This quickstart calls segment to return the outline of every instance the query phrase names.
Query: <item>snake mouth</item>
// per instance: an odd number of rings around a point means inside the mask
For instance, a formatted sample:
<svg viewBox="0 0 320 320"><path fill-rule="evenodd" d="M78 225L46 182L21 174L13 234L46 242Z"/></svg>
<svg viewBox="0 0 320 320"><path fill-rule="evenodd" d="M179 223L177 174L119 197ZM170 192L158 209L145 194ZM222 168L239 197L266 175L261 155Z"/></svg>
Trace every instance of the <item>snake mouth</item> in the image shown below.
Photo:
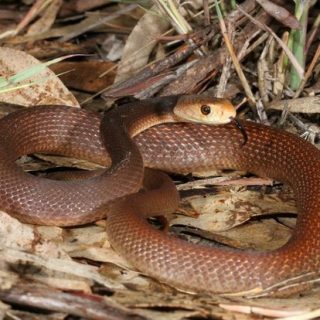
<svg viewBox="0 0 320 320"><path fill-rule="evenodd" d="M248 136L246 131L242 124L239 121L239 120L234 117L229 117L230 121L234 123L241 133L243 137L243 139L242 146L243 146L247 143L248 139Z"/></svg>

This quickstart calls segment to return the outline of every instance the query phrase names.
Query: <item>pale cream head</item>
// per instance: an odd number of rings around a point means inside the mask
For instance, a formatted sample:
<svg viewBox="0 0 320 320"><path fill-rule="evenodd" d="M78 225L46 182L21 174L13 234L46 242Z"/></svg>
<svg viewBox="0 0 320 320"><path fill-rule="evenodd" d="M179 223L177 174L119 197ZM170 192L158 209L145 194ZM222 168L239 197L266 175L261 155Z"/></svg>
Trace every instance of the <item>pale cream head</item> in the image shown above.
<svg viewBox="0 0 320 320"><path fill-rule="evenodd" d="M217 125L218 124L225 124L231 122L235 118L236 114L236 109L228 100L219 98L212 98L207 96L195 95L188 96L183 96L179 98L177 103L173 110L174 114L178 117L183 121Z"/></svg>

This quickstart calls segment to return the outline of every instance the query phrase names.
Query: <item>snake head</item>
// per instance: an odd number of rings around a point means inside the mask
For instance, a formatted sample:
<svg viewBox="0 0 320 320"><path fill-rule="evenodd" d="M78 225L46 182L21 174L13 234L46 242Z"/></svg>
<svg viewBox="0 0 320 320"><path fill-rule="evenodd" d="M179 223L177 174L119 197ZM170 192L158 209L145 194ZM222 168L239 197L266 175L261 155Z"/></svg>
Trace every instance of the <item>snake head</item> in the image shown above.
<svg viewBox="0 0 320 320"><path fill-rule="evenodd" d="M181 96L178 100L176 105L173 111L176 116L181 119L180 121L192 122L217 125L220 124L225 124L231 122L235 118L236 114L236 109L228 100L220 98L216 98L197 96Z"/></svg>

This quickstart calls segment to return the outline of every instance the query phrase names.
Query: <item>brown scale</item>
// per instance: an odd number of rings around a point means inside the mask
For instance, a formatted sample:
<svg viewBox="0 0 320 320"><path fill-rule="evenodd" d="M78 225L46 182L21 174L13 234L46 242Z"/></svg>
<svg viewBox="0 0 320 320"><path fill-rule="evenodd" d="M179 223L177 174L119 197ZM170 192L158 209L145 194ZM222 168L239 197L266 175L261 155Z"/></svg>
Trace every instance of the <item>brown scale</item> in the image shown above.
<svg viewBox="0 0 320 320"><path fill-rule="evenodd" d="M190 124L168 124L149 129L138 135L135 140L141 152L145 166L171 172L185 173L218 168L224 168L244 170L260 175L289 183L294 191L299 211L297 226L291 239L283 248L267 253L263 253L197 246L172 237L151 227L139 214L150 215L144 211L146 204L141 205L142 201L151 201L151 209L158 214L168 201L173 208L177 199L170 198L170 194L154 193L139 193L139 200L135 203L136 195L130 195L124 200L116 201L107 220L107 231L113 247L138 269L160 280L188 291L231 293L254 290L264 290L292 279L291 291L306 288L302 282L316 278L320 267L320 241L318 235L320 231L320 174L320 152L313 146L292 134L249 122L240 122L248 137L247 142L243 145L243 133L232 123L216 127ZM24 173L13 161L24 153L41 152L79 157L105 165L110 162L102 144L99 132L100 120L99 116L80 110L63 107L37 107L13 114L0 121L0 201L2 209L26 222L44 224L70 225L90 222L104 216L105 204L117 197L135 192L140 187L143 171L139 154L132 143L119 132L119 122L114 123L104 116L103 128L108 149L114 150L113 166L100 176L83 181L64 182L38 178ZM130 127L130 117L140 117L142 113L133 111L137 106L133 104L127 114L119 120L123 126L133 132L136 128ZM164 103L170 108L178 101L173 97L154 100L156 105ZM121 150L111 141L117 141L131 150ZM148 102L139 104L143 108L147 106ZM164 186L171 184L164 179Z"/></svg>

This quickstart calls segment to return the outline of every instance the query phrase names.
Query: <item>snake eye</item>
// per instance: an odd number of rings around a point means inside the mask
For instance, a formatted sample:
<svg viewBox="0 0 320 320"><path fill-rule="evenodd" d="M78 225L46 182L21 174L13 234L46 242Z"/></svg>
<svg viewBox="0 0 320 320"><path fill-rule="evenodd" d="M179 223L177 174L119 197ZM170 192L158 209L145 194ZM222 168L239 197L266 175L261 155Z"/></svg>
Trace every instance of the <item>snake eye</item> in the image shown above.
<svg viewBox="0 0 320 320"><path fill-rule="evenodd" d="M204 115L209 115L211 111L211 107L207 105L202 105L201 108L201 113Z"/></svg>

